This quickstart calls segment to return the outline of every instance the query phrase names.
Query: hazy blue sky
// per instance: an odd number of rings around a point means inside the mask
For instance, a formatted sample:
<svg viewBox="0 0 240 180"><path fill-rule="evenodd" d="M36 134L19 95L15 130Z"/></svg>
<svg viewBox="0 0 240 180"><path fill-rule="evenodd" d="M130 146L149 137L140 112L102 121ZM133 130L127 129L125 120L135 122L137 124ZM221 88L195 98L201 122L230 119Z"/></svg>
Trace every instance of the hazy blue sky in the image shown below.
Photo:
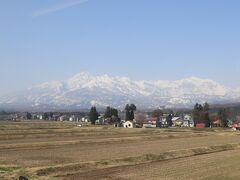
<svg viewBox="0 0 240 180"><path fill-rule="evenodd" d="M240 0L91 0L87 1L71 0L0 0L0 80L1 84L0 95L26 88L32 85L51 80L64 80L81 71L88 71L94 74L105 74L121 76L127 76L133 79L163 79L174 80L194 76L213 79L225 85L235 87L240 85Z"/></svg>

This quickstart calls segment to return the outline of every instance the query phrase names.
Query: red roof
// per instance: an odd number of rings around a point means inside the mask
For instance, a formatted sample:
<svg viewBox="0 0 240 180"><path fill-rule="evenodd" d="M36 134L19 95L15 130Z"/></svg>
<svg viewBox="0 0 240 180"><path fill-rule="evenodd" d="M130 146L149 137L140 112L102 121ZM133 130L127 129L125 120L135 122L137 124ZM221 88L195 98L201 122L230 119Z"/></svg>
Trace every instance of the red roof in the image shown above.
<svg viewBox="0 0 240 180"><path fill-rule="evenodd" d="M197 123L196 128L205 128L205 124L203 123Z"/></svg>

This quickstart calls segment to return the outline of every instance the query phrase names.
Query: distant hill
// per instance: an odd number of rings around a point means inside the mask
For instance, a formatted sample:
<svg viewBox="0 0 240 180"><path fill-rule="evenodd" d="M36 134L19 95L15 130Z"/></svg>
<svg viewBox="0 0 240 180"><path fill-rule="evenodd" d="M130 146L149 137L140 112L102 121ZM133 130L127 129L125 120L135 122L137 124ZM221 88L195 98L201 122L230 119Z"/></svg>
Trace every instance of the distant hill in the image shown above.
<svg viewBox="0 0 240 180"><path fill-rule="evenodd" d="M12 108L19 109L26 109L24 108L41 110L50 109L83 109L88 108L92 105L95 105L99 107L104 107L109 105L118 108L123 108L128 103L135 103L140 108L153 108L165 106L167 108L188 108L193 106L197 102L201 103L208 102L214 104L232 104L230 103L240 102L240 88L236 89L232 89L224 86L214 81L207 79L201 79L196 77L192 77L180 80L174 81L161 80L149 81L143 80L139 81L135 81L125 77L111 77L107 75L98 76L94 76L86 72L81 72L67 80L61 81L47 82L30 88L25 91L0 98L0 109Z"/></svg>

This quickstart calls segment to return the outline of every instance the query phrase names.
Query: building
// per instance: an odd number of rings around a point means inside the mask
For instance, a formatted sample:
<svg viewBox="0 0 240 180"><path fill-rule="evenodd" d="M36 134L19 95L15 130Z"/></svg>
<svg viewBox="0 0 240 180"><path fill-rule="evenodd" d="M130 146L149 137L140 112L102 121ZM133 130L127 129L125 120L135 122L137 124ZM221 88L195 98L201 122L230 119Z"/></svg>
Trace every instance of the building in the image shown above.
<svg viewBox="0 0 240 180"><path fill-rule="evenodd" d="M197 123L196 126L196 128L201 128L199 129L205 128L205 123Z"/></svg>
<svg viewBox="0 0 240 180"><path fill-rule="evenodd" d="M183 128L184 127L194 127L194 122L191 116L187 114L184 116Z"/></svg>
<svg viewBox="0 0 240 180"><path fill-rule="evenodd" d="M59 117L59 121L64 121L68 120L67 116L65 115L63 115Z"/></svg>
<svg viewBox="0 0 240 180"><path fill-rule="evenodd" d="M37 119L43 120L44 118L42 114L37 116L39 118Z"/></svg>
<svg viewBox="0 0 240 180"><path fill-rule="evenodd" d="M159 121L160 127L168 127L167 117L170 115L167 114L165 114L159 118Z"/></svg>
<svg viewBox="0 0 240 180"><path fill-rule="evenodd" d="M212 122L212 127L221 127L221 121L218 119L214 119Z"/></svg>
<svg viewBox="0 0 240 180"><path fill-rule="evenodd" d="M81 120L81 122L85 122L85 123L89 122L89 121L88 117L82 117Z"/></svg>
<svg viewBox="0 0 240 180"><path fill-rule="evenodd" d="M123 123L123 127L126 128L134 128L135 127L135 123L131 121L127 121Z"/></svg>
<svg viewBox="0 0 240 180"><path fill-rule="evenodd" d="M73 115L69 117L69 121L72 122L72 121L76 121L75 115Z"/></svg>
<svg viewBox="0 0 240 180"><path fill-rule="evenodd" d="M188 121L192 120L192 119L191 115L187 114L185 115L184 116L184 120L187 120L185 121L190 120Z"/></svg>
<svg viewBox="0 0 240 180"><path fill-rule="evenodd" d="M180 117L173 117L172 120L173 126L178 127L182 127L183 125L184 120Z"/></svg>
<svg viewBox="0 0 240 180"><path fill-rule="evenodd" d="M161 125L160 118L156 117L148 117L143 121L142 126L144 128L152 128L161 127Z"/></svg>

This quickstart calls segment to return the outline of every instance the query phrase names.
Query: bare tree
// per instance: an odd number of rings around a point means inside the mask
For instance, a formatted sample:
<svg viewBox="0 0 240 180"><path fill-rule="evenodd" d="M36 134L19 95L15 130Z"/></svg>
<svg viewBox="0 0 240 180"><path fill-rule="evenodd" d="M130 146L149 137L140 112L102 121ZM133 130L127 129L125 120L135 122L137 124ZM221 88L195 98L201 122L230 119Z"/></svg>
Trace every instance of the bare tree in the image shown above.
<svg viewBox="0 0 240 180"><path fill-rule="evenodd" d="M135 117L135 120L138 125L142 126L144 121L146 120L146 116L142 113L137 113Z"/></svg>
<svg viewBox="0 0 240 180"><path fill-rule="evenodd" d="M162 116L163 115L163 111L159 109L157 109L152 112L152 117L157 117L158 118Z"/></svg>

